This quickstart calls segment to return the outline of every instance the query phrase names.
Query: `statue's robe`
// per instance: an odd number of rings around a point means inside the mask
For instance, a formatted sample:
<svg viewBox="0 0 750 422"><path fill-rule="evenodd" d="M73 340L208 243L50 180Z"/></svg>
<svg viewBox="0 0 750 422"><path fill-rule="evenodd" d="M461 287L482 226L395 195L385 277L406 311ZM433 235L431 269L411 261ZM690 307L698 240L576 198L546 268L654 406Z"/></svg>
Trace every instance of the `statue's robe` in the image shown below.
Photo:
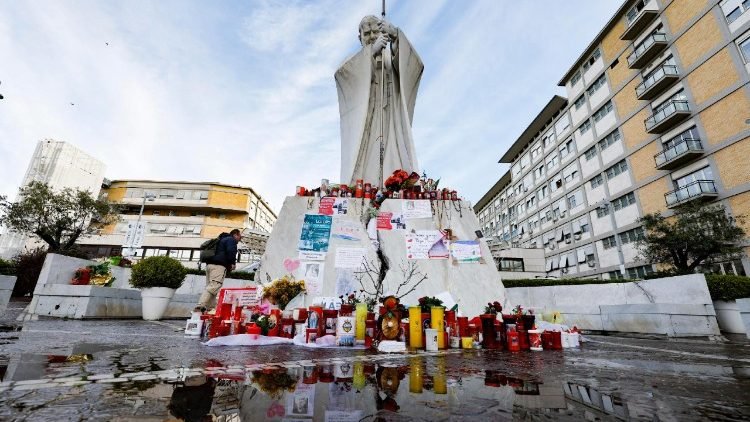
<svg viewBox="0 0 750 422"><path fill-rule="evenodd" d="M383 179L387 178L394 170L419 171L411 128L416 97L424 66L420 58L404 34L399 29L397 39L384 49L384 54L373 57L370 45L365 46L338 69L335 76L337 86L340 116L341 140L341 183L354 184L358 178L375 185L380 183L380 144L382 107L381 60L385 61L385 84L386 88L383 139L384 144Z"/></svg>

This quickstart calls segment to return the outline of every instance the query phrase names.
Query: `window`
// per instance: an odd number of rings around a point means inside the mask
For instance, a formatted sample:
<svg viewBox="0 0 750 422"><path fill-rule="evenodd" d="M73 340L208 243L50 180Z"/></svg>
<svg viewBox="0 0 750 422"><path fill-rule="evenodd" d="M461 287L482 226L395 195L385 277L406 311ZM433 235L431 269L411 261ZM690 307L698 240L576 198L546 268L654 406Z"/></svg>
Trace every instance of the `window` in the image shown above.
<svg viewBox="0 0 750 422"><path fill-rule="evenodd" d="M585 73L601 56L601 51L597 48L592 54L587 61L583 64L583 69Z"/></svg>
<svg viewBox="0 0 750 422"><path fill-rule="evenodd" d="M750 8L750 0L726 0L722 2L721 1L720 5L728 23L730 24L736 20Z"/></svg>
<svg viewBox="0 0 750 422"><path fill-rule="evenodd" d="M652 265L646 265L644 266L635 267L627 269L629 279L642 279L649 275L654 273Z"/></svg>
<svg viewBox="0 0 750 422"><path fill-rule="evenodd" d="M558 162L559 162L557 154L554 154L554 153L547 157L546 162L547 169L550 170L557 166Z"/></svg>
<svg viewBox="0 0 750 422"><path fill-rule="evenodd" d="M563 158L570 154L574 152L574 149L573 140L571 139L561 145L559 149L561 159L562 158Z"/></svg>
<svg viewBox="0 0 750 422"><path fill-rule="evenodd" d="M587 90L587 92L589 96L590 97L596 93L600 88L606 84L606 77L603 73L600 77L595 80Z"/></svg>
<svg viewBox="0 0 750 422"><path fill-rule="evenodd" d="M551 185L551 191L554 192L562 188L563 185L562 178L561 174L557 174L552 178Z"/></svg>
<svg viewBox="0 0 750 422"><path fill-rule="evenodd" d="M534 160L539 156L541 155L543 147L541 142L536 143L533 147L532 145L531 154L531 159Z"/></svg>
<svg viewBox="0 0 750 422"><path fill-rule="evenodd" d="M567 113L563 115L562 115L555 125L555 129L558 135L562 134L566 132L570 125L570 118L568 114Z"/></svg>
<svg viewBox="0 0 750 422"><path fill-rule="evenodd" d="M576 71L572 76L570 82L571 86L575 86L581 79L581 73L580 71Z"/></svg>
<svg viewBox="0 0 750 422"><path fill-rule="evenodd" d="M128 198L143 198L143 189L139 188L127 188L125 197Z"/></svg>
<svg viewBox="0 0 750 422"><path fill-rule="evenodd" d="M627 171L628 167L625 159L622 160L606 170L605 172L608 179L611 179L624 172Z"/></svg>
<svg viewBox="0 0 750 422"><path fill-rule="evenodd" d="M601 173L592 178L590 182L591 186L592 189L602 185L604 183L604 179Z"/></svg>
<svg viewBox="0 0 750 422"><path fill-rule="evenodd" d="M584 155L587 161L589 161L594 158L597 154L596 146L594 146L590 148L584 153Z"/></svg>
<svg viewBox="0 0 750 422"><path fill-rule="evenodd" d="M713 180L712 171L710 167L706 166L694 172L684 176L674 181L675 187L680 188L684 187L689 184L696 181L701 180Z"/></svg>
<svg viewBox="0 0 750 422"><path fill-rule="evenodd" d="M544 185L537 191L537 194L538 198L540 201L548 196L549 192L549 190L548 186Z"/></svg>
<svg viewBox="0 0 750 422"><path fill-rule="evenodd" d="M583 203L583 200L581 191L578 191L573 194L569 196L568 195L567 201L568 199L568 208L571 209Z"/></svg>
<svg viewBox="0 0 750 422"><path fill-rule="evenodd" d="M644 8L646 4L648 4L650 0L640 0L632 7L630 8L626 14L628 25L630 25L633 21Z"/></svg>
<svg viewBox="0 0 750 422"><path fill-rule="evenodd" d="M583 124L579 127L579 131L580 135L582 135L586 133L591 127L591 125L592 125L590 120L586 120L586 121L582 123Z"/></svg>
<svg viewBox="0 0 750 422"><path fill-rule="evenodd" d="M672 96L653 108L653 114L655 117L666 109L673 106L673 101L686 101L687 98L683 90L681 90L672 95ZM665 116L661 116L662 120Z"/></svg>
<svg viewBox="0 0 750 422"><path fill-rule="evenodd" d="M572 165L563 170L563 177L566 183L572 181L577 178L577 174L578 172L576 163L573 163Z"/></svg>
<svg viewBox="0 0 750 422"><path fill-rule="evenodd" d="M499 271L522 272L524 271L523 259L517 258L499 258L500 260Z"/></svg>
<svg viewBox="0 0 750 422"><path fill-rule="evenodd" d="M617 246L616 243L616 239L614 235L602 239L602 243L603 247L605 250L613 248Z"/></svg>
<svg viewBox="0 0 750 422"><path fill-rule="evenodd" d="M616 271L612 271L608 272L609 278L612 279L624 279L624 277L621 271L619 270L614 270Z"/></svg>
<svg viewBox="0 0 750 422"><path fill-rule="evenodd" d="M638 227L633 229L623 232L619 234L621 243L625 244L637 241L643 239L645 235L643 227Z"/></svg>
<svg viewBox="0 0 750 422"><path fill-rule="evenodd" d="M549 147L555 143L556 141L555 135L553 131L551 130L544 136L543 141L542 140L545 149Z"/></svg>
<svg viewBox="0 0 750 422"><path fill-rule="evenodd" d="M614 109L611 101L609 101L593 114L593 118L595 122L599 122L601 120Z"/></svg>
<svg viewBox="0 0 750 422"><path fill-rule="evenodd" d="M612 201L612 204L615 211L619 210L628 206L635 203L635 196L633 192L631 192Z"/></svg>
<svg viewBox="0 0 750 422"><path fill-rule="evenodd" d="M664 149L670 149L683 142L688 141L698 140L699 136L695 125L672 138L662 144Z"/></svg>
<svg viewBox="0 0 750 422"><path fill-rule="evenodd" d="M524 154L521 158L520 163L522 169L528 167L530 163L530 157L528 154Z"/></svg>
<svg viewBox="0 0 750 422"><path fill-rule="evenodd" d="M596 209L597 217L600 218L604 217L608 215L609 215L610 211L609 207L606 205L601 205Z"/></svg>
<svg viewBox="0 0 750 422"><path fill-rule="evenodd" d="M580 109L585 103L586 100L585 95L581 95L575 102L574 105L576 110Z"/></svg>
<svg viewBox="0 0 750 422"><path fill-rule="evenodd" d="M168 212L168 216L177 216L177 215L176 211L172 210L169 210Z"/></svg>
<svg viewBox="0 0 750 422"><path fill-rule="evenodd" d="M532 207L536 205L536 196L532 195L526 201L526 209L530 209Z"/></svg>
<svg viewBox="0 0 750 422"><path fill-rule="evenodd" d="M588 233L590 230L589 224L587 219L585 218L580 220L580 225L581 233Z"/></svg>
<svg viewBox="0 0 750 422"><path fill-rule="evenodd" d="M599 149L603 151L607 148L621 139L620 135L619 130L616 129L598 142Z"/></svg>
<svg viewBox="0 0 750 422"><path fill-rule="evenodd" d="M540 180L544 175L544 165L540 165L539 167L534 170L534 176L536 180Z"/></svg>
<svg viewBox="0 0 750 422"><path fill-rule="evenodd" d="M749 37L740 42L738 42L738 46L741 54L745 63L750 63L750 37Z"/></svg>
<svg viewBox="0 0 750 422"><path fill-rule="evenodd" d="M174 197L176 194L176 190L170 189L161 189L159 194L159 198L174 198Z"/></svg>
<svg viewBox="0 0 750 422"><path fill-rule="evenodd" d="M157 216L159 216L161 214L159 210L154 210L153 212L152 210L152 215Z"/></svg>

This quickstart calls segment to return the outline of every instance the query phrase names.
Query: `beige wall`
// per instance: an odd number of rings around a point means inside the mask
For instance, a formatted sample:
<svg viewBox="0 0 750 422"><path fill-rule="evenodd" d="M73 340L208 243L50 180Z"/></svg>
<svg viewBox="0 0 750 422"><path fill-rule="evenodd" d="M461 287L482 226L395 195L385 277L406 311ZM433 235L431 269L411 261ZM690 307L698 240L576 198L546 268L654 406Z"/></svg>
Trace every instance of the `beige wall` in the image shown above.
<svg viewBox="0 0 750 422"><path fill-rule="evenodd" d="M685 25L701 11L707 6L707 0L673 0L664 12L664 16L665 16L672 33L677 33L684 29Z"/></svg>
<svg viewBox="0 0 750 422"><path fill-rule="evenodd" d="M750 125L744 122L750 117L750 102L743 89L739 89L700 113L700 117L706 131L708 137L707 144L714 145L722 142L731 137L749 129Z"/></svg>
<svg viewBox="0 0 750 422"><path fill-rule="evenodd" d="M740 185L750 182L750 138L746 138L716 152L713 156L717 165L724 189L731 189Z"/></svg>
<svg viewBox="0 0 750 422"><path fill-rule="evenodd" d="M729 53L728 47L720 51L688 75L687 80L694 97L696 104L699 106L707 100L738 82L740 77Z"/></svg>
<svg viewBox="0 0 750 422"><path fill-rule="evenodd" d="M713 14L709 13L704 16L684 34L680 38L676 40L675 45L685 67L689 68L694 65L696 61L718 45L722 40L722 36L716 19ZM678 0L682 2L688 0Z"/></svg>
<svg viewBox="0 0 750 422"><path fill-rule="evenodd" d="M657 174L658 172L655 165L654 155L658 153L660 149L657 140L648 144L630 156L630 167L637 183Z"/></svg>
<svg viewBox="0 0 750 422"><path fill-rule="evenodd" d="M662 212L666 210L666 202L664 197L665 193L672 190L669 181L669 177L663 177L637 190L643 214L648 214L656 212Z"/></svg>

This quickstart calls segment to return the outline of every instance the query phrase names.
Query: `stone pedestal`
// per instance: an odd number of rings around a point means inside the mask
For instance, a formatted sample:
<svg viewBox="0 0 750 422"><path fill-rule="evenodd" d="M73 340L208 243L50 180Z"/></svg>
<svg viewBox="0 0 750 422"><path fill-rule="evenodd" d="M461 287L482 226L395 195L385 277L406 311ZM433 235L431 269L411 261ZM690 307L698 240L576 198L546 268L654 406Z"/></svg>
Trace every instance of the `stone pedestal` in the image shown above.
<svg viewBox="0 0 750 422"><path fill-rule="evenodd" d="M411 289L412 284L399 287L410 272L412 282L428 277L401 300L405 304L416 304L418 297L435 295L448 291L459 306L459 310L465 315L474 316L480 314L488 301L505 302L505 291L485 240L480 238L480 244L483 262L460 264L451 259L429 259L407 260L405 234L414 230L428 230L451 229L455 240L475 240L479 222L468 202L460 201L432 201L432 216L428 218L407 219L407 230L377 230L377 239L382 255L388 266L384 281L384 293L403 295ZM283 263L287 259L299 259L298 245L305 214L318 214L320 199L312 197L287 197L268 241L256 280L267 283L288 273ZM321 296L338 296L336 289L337 276L336 261L336 249L343 247L364 248L367 268L356 270L358 278L362 278L365 284L370 285L369 276L377 278L381 262L376 247L368 236L366 225L369 218L367 201L349 197L347 215L333 215L332 232L336 232L337 225L357 226L357 234L348 240L332 236L324 262ZM382 204L380 211L401 213L405 200L389 199ZM306 305L312 304L313 295L307 294ZM356 289L362 288L357 281ZM372 270L365 275L365 269Z"/></svg>

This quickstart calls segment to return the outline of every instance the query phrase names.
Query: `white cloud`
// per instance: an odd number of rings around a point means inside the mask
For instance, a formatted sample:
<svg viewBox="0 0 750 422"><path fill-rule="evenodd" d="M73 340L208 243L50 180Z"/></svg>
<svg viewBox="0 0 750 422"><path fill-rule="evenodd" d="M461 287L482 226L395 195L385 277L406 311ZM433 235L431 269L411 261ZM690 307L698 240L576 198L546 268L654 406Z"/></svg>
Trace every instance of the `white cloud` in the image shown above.
<svg viewBox="0 0 750 422"><path fill-rule="evenodd" d="M150 178L166 180L214 181L253 186L277 208L296 185L314 185L322 178L337 179L339 162L338 108L333 73L346 57L358 50L357 25L365 14L379 14L378 4L336 0L302 1L265 0L236 5L175 2L88 3L53 1L0 2L0 91L6 98L0 102L0 194L14 194L38 140L48 137L68 141L107 163L109 178ZM445 0L427 2L389 1L388 18L404 30L427 65L417 101L414 130L421 165L476 201L504 170L495 161L556 91L555 82L609 17L615 6L593 0L557 3L528 2L508 4L496 1L452 2Z"/></svg>

